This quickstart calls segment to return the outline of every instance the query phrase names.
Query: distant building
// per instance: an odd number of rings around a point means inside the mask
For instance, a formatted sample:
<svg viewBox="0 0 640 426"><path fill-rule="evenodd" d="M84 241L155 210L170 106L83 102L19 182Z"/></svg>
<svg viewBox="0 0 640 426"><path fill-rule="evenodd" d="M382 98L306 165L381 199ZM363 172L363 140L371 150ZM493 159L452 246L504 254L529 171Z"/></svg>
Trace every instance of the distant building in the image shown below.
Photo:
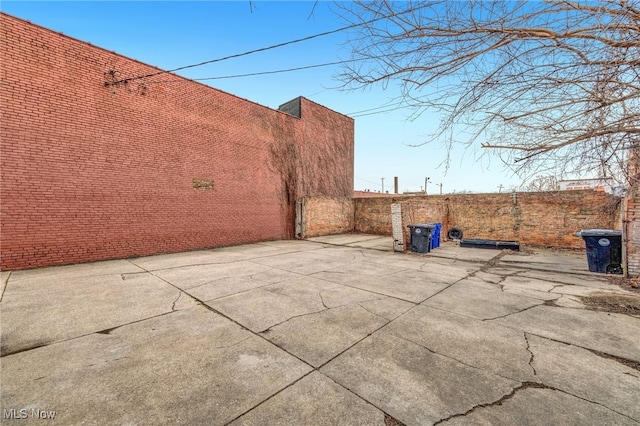
<svg viewBox="0 0 640 426"><path fill-rule="evenodd" d="M590 190L606 192L612 194L617 193L618 189L614 180L610 178L597 178L595 179L584 179L562 180L558 182L560 191L577 190Z"/></svg>

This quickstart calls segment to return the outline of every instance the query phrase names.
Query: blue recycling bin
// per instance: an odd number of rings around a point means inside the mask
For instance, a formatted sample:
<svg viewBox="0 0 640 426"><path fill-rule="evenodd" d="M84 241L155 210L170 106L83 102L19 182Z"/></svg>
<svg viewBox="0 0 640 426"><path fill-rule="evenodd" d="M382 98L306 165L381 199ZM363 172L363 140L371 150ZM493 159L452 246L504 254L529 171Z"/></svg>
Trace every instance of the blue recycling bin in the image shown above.
<svg viewBox="0 0 640 426"><path fill-rule="evenodd" d="M431 248L432 234L435 227L433 224L427 223L417 224L408 225L410 230L411 238L411 252L420 253L426 253L430 252Z"/></svg>
<svg viewBox="0 0 640 426"><path fill-rule="evenodd" d="M622 231L603 229L590 229L578 232L577 235L583 238L585 242L589 269L590 272L595 272L613 274L623 274L622 264Z"/></svg>
<svg viewBox="0 0 640 426"><path fill-rule="evenodd" d="M430 245L430 249L432 250L436 248L440 247L440 242L442 226L442 223L434 223L430 225L434 226L432 233Z"/></svg>

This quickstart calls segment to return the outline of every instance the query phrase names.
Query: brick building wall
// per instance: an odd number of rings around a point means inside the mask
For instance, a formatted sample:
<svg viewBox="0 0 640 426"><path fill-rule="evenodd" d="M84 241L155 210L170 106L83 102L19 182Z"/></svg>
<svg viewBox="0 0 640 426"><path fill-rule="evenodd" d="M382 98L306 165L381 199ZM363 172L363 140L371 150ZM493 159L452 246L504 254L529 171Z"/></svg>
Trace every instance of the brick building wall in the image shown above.
<svg viewBox="0 0 640 426"><path fill-rule="evenodd" d="M354 231L384 235L392 235L391 204L400 204L403 226L413 223L443 222L443 236L452 227L461 228L466 238L516 240L526 245L571 248L584 248L584 242L574 234L581 229L596 228L620 229L619 198L606 193L588 191L537 192L510 194L458 194L422 197L362 198L354 200ZM404 242L409 240L408 232L405 228Z"/></svg>
<svg viewBox="0 0 640 426"><path fill-rule="evenodd" d="M2 108L0 124L0 249L2 270L109 259L293 237L295 199L307 195L351 196L353 186L353 120L303 98L299 98L299 117L273 110L169 73L138 79L129 78L157 73L161 70L4 14L0 14L0 104Z"/></svg>

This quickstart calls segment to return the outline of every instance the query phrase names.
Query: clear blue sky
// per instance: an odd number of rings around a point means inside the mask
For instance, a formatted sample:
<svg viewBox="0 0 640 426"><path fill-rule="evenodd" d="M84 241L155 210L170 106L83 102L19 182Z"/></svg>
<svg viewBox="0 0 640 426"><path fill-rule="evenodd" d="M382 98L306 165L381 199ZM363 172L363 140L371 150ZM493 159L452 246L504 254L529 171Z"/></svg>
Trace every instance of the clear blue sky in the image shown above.
<svg viewBox="0 0 640 426"><path fill-rule="evenodd" d="M343 27L345 23L335 14L333 2L321 1L314 7L314 1L286 1L276 2L239 0L227 2L210 1L184 2L163 1L65 2L2 1L0 8L5 12L70 36L164 69L171 69L260 48ZM476 192L497 192L500 184L506 188L519 185L520 180L505 169L498 157L477 159L481 152L460 150L453 153L451 167L446 173L444 167L438 167L446 157L445 145L432 144L416 147L438 123L433 115L426 114L411 123L406 120L409 111L398 110L366 115L357 113L387 104L397 93L393 86L348 92L339 89L340 83L334 78L341 70L337 65L292 72L248 77L207 80L203 83L272 108L298 96L303 96L337 111L354 117L356 129L355 153L355 189L380 191L383 176L385 190L393 190L393 176L399 176L400 191L417 191L422 189L426 177L430 178L429 193L438 193L440 182L444 193L466 190ZM304 42L178 72L189 78L208 78L284 69L334 62L350 57L344 43L348 34L341 32Z"/></svg>

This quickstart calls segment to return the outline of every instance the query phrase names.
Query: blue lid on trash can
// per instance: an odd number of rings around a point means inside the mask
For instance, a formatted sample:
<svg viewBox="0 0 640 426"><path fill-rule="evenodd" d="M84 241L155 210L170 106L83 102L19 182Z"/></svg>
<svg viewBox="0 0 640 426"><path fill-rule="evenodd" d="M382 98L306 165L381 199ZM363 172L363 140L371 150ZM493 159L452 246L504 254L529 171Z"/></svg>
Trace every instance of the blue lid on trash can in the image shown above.
<svg viewBox="0 0 640 426"><path fill-rule="evenodd" d="M622 231L617 230L601 229L586 229L588 230L583 230L576 233L577 237L613 237L622 235Z"/></svg>

